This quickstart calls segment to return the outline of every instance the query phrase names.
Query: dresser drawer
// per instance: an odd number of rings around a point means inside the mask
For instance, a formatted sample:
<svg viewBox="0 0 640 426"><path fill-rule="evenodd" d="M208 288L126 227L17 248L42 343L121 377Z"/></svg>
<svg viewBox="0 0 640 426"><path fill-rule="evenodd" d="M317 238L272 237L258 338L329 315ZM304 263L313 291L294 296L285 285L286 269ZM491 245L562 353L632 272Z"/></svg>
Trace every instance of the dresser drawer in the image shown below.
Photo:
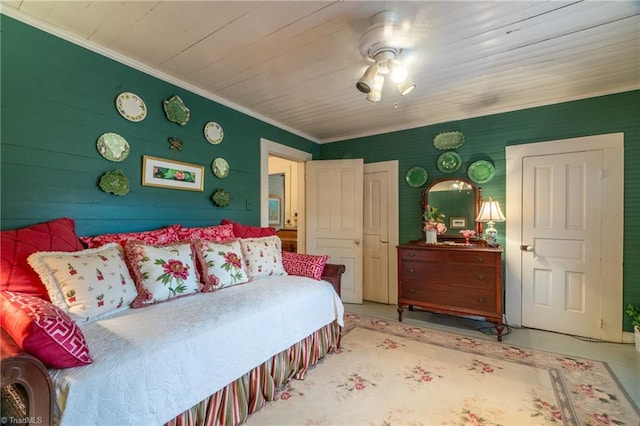
<svg viewBox="0 0 640 426"><path fill-rule="evenodd" d="M466 252L462 250L451 251L445 250L431 250L409 249L400 249L399 256L402 261L416 261L440 263L459 263L467 265L472 264L478 265L487 264L493 264L496 260L496 253L486 253L478 251L474 251Z"/></svg>
<svg viewBox="0 0 640 426"><path fill-rule="evenodd" d="M405 281L400 287L401 292L400 297L401 300L410 300L418 304L437 305L457 310L468 310L488 312L495 312L497 308L496 299L496 293L490 289L480 289L466 290L462 288L443 285L433 285L426 287L417 282L411 281Z"/></svg>
<svg viewBox="0 0 640 426"><path fill-rule="evenodd" d="M401 282L410 281L420 282L425 287L429 287L433 285L440 285L453 288L457 287L466 288L470 291L474 291L477 289L484 288L495 291L496 282L495 284L496 269L492 266L478 266L466 267L458 265L447 265L414 261L403 261L400 266L399 275Z"/></svg>

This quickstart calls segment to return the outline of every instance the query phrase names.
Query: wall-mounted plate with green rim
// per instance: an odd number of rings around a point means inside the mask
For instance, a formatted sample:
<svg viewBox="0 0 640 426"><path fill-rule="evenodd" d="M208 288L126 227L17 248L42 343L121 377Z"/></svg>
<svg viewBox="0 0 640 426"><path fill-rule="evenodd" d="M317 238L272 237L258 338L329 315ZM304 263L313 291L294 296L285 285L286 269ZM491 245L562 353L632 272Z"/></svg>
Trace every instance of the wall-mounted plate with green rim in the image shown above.
<svg viewBox="0 0 640 426"><path fill-rule="evenodd" d="M169 121L175 122L182 126L186 125L189 120L190 116L190 110L186 106L182 100L177 94L167 100L163 100L163 106L166 116Z"/></svg>
<svg viewBox="0 0 640 426"><path fill-rule="evenodd" d="M426 170L422 167L417 166L409 169L406 174L405 179L409 186L414 187L420 187L424 185L427 181L428 177Z"/></svg>
<svg viewBox="0 0 640 426"><path fill-rule="evenodd" d="M459 154L455 152L445 152L438 157L437 162L437 166L440 171L444 173L452 173L458 170L462 164L462 160Z"/></svg>
<svg viewBox="0 0 640 426"><path fill-rule="evenodd" d="M492 163L488 161L484 160L479 160L471 164L468 169L467 172L469 179L478 184L483 184L489 182L493 177L495 173L495 169Z"/></svg>
<svg viewBox="0 0 640 426"><path fill-rule="evenodd" d="M227 161L220 157L217 158L212 161L212 170L215 176L219 178L225 178L228 176L230 169Z"/></svg>
<svg viewBox="0 0 640 426"><path fill-rule="evenodd" d="M464 135L458 131L454 131L450 132L446 132L440 133L435 136L433 141L434 147L441 150L457 148L463 144L465 139Z"/></svg>
<svg viewBox="0 0 640 426"><path fill-rule="evenodd" d="M104 133L97 139L96 146L98 151L107 160L115 162L120 162L126 159L129 154L130 148L128 142L121 135L114 133Z"/></svg>
<svg viewBox="0 0 640 426"><path fill-rule="evenodd" d="M212 200L216 206L221 207L225 207L229 205L230 199L230 195L226 190L222 189L217 189L214 193L212 197Z"/></svg>
<svg viewBox="0 0 640 426"><path fill-rule="evenodd" d="M105 192L111 193L115 195L121 196L127 194L130 188L128 179L122 170L113 170L105 173L101 178L99 184L100 188Z"/></svg>

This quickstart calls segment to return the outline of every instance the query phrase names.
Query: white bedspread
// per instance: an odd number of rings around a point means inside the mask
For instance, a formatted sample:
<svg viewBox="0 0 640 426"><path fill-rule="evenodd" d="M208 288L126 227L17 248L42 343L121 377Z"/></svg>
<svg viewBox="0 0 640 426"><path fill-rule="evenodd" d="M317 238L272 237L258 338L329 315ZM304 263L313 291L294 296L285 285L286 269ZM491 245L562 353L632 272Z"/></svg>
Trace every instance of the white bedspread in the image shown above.
<svg viewBox="0 0 640 426"><path fill-rule="evenodd" d="M51 371L55 389L59 420L61 425L161 425L285 349L335 320L342 326L344 307L330 283L294 276L281 276L261 280L208 293L198 294L139 309L130 309L82 327L95 362L88 366Z"/></svg>

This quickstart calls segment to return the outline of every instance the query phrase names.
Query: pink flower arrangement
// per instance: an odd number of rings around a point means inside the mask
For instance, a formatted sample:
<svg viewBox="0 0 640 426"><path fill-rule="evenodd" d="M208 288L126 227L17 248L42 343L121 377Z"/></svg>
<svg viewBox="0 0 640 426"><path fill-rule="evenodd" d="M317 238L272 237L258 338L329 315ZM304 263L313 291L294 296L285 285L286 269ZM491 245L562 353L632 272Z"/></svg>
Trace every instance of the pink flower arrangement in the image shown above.
<svg viewBox="0 0 640 426"><path fill-rule="evenodd" d="M445 214L441 213L438 213L438 209L434 207L427 206L427 207L423 215L424 221L424 231L431 231L435 230L439 234L443 234L448 230L444 223Z"/></svg>

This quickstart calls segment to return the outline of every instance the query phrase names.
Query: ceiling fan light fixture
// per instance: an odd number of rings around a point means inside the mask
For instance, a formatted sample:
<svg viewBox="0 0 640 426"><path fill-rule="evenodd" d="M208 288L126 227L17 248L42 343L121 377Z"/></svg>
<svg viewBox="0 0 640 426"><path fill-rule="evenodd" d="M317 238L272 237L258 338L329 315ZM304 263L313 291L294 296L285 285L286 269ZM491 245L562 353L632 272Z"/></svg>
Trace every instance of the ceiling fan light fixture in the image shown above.
<svg viewBox="0 0 640 426"><path fill-rule="evenodd" d="M375 103L380 101L382 94L382 90L384 83L384 76L378 74L375 78L373 90L367 94L366 99L371 102Z"/></svg>
<svg viewBox="0 0 640 426"><path fill-rule="evenodd" d="M373 90L375 82L375 79L378 74L378 64L371 64L366 70L363 75L356 84L356 88L361 92L367 94Z"/></svg>
<svg viewBox="0 0 640 426"><path fill-rule="evenodd" d="M398 84L402 83L407 80L408 75L408 71L402 63L398 61L394 63L391 73L391 78L394 83Z"/></svg>
<svg viewBox="0 0 640 426"><path fill-rule="evenodd" d="M407 80L403 82L398 84L398 88L402 97L410 93L416 88L416 84L413 81Z"/></svg>

